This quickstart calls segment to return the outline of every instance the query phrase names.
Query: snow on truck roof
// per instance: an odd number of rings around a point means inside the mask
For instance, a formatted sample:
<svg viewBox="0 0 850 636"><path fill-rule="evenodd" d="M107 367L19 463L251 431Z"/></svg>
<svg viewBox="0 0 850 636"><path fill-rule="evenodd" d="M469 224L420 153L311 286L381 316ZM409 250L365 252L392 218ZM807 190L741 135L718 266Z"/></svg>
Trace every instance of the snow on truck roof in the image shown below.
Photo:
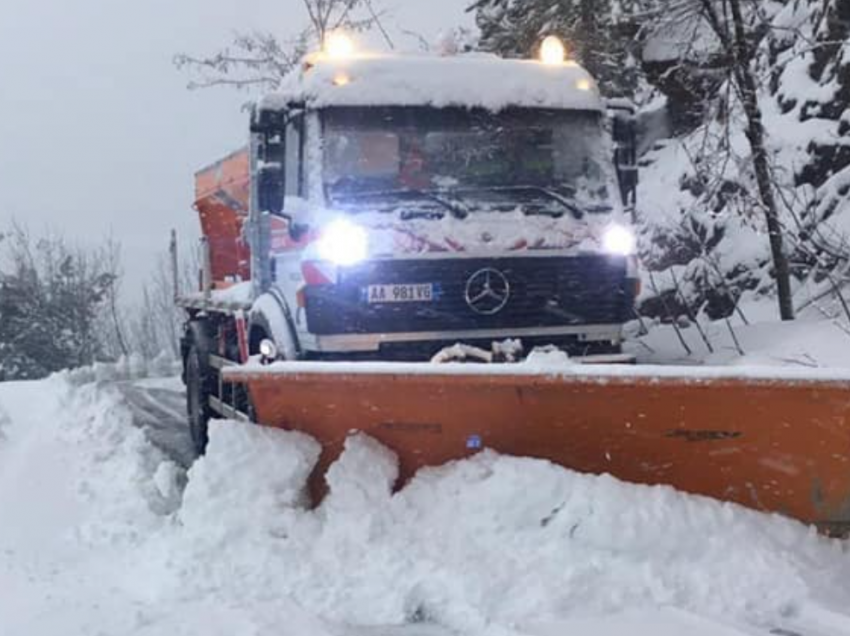
<svg viewBox="0 0 850 636"><path fill-rule="evenodd" d="M279 91L261 100L260 108L279 109L291 102L304 102L311 107L352 106L415 106L485 108L495 112L510 107L603 111L604 104L595 81L589 73L575 63L567 62L554 66L531 60L508 60L492 55L469 54L456 56L407 56L361 55L345 59L317 58L286 78Z"/></svg>

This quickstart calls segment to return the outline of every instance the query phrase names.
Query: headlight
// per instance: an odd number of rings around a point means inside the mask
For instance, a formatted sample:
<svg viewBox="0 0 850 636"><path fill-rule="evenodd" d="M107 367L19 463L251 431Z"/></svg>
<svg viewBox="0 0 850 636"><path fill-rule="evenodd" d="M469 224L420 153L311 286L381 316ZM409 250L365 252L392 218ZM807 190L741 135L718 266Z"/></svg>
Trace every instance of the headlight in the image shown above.
<svg viewBox="0 0 850 636"><path fill-rule="evenodd" d="M323 260L330 261L338 265L353 265L366 259L368 255L368 234L365 229L345 219L337 219L326 226L316 244L319 257Z"/></svg>
<svg viewBox="0 0 850 636"><path fill-rule="evenodd" d="M629 228L619 225L613 225L606 229L602 240L602 244L604 251L610 254L620 256L629 256L634 254L636 250L636 239L634 234Z"/></svg>

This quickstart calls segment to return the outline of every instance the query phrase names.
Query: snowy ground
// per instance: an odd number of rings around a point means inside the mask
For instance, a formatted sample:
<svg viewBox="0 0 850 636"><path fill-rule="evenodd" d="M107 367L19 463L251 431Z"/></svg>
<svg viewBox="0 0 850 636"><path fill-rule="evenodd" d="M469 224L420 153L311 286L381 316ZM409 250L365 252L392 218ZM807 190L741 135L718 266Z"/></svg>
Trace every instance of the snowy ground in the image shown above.
<svg viewBox="0 0 850 636"><path fill-rule="evenodd" d="M836 315L836 319L824 319L819 310L812 307L802 311L798 321L787 323L778 322L775 301L765 299L744 301L741 305L741 312L732 316L728 321L706 322L701 320L699 329L695 324L681 326L678 336L673 325L644 324L650 333L640 336L641 326L636 322L627 326L632 338L626 348L637 357L639 362L671 365L713 365L789 367L802 368L850 368L850 326L839 310L829 307L828 313Z"/></svg>
<svg viewBox="0 0 850 636"><path fill-rule="evenodd" d="M580 475L543 462L489 454L422 473L403 492L391 496L389 486L396 468L391 454L368 439L355 437L330 475L331 495L316 512L301 507L301 490L317 449L307 436L221 422L212 428L210 453L190 468L179 385L173 380L108 381L108 372L58 375L44 382L0 385L0 632L3 636L92 635L173 636L182 634L384 636L620 634L796 634L803 636L850 634L850 545L821 538L795 522L660 488L627 485L611 478ZM823 366L847 361L849 337L826 321L793 326L765 325L735 328L750 362ZM695 351L686 357L660 328L636 345L649 356L677 356L693 363L709 359L693 326L683 332ZM737 363L716 326L709 337L725 362Z"/></svg>

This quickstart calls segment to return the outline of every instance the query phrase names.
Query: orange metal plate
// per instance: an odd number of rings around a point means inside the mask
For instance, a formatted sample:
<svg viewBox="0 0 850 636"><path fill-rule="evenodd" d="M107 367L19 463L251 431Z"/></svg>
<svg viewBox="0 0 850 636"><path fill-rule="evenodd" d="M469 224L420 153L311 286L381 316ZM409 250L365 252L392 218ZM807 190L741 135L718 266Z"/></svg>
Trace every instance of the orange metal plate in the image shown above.
<svg viewBox="0 0 850 636"><path fill-rule="evenodd" d="M404 480L422 466L437 465L475 453L477 443L502 453L546 459L577 471L610 474L631 482L670 485L687 492L733 501L761 511L777 512L822 525L850 523L850 385L847 381L778 379L658 377L634 376L513 374L320 373L290 371L280 374L242 370L231 372L230 379L248 383L261 424L303 431L318 439L325 450L318 470L323 474L352 429L367 433L398 453Z"/></svg>

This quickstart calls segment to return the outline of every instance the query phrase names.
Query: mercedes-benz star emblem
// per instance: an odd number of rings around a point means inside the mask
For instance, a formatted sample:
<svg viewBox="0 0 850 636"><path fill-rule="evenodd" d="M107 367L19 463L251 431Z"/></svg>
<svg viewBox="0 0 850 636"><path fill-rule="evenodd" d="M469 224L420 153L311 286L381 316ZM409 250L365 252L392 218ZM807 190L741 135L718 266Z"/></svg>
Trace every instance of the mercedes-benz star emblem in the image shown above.
<svg viewBox="0 0 850 636"><path fill-rule="evenodd" d="M510 283L502 272L491 268L484 268L474 273L469 279L466 286L465 299L470 308L477 313L483 315L493 315L501 311L507 303L510 297Z"/></svg>

